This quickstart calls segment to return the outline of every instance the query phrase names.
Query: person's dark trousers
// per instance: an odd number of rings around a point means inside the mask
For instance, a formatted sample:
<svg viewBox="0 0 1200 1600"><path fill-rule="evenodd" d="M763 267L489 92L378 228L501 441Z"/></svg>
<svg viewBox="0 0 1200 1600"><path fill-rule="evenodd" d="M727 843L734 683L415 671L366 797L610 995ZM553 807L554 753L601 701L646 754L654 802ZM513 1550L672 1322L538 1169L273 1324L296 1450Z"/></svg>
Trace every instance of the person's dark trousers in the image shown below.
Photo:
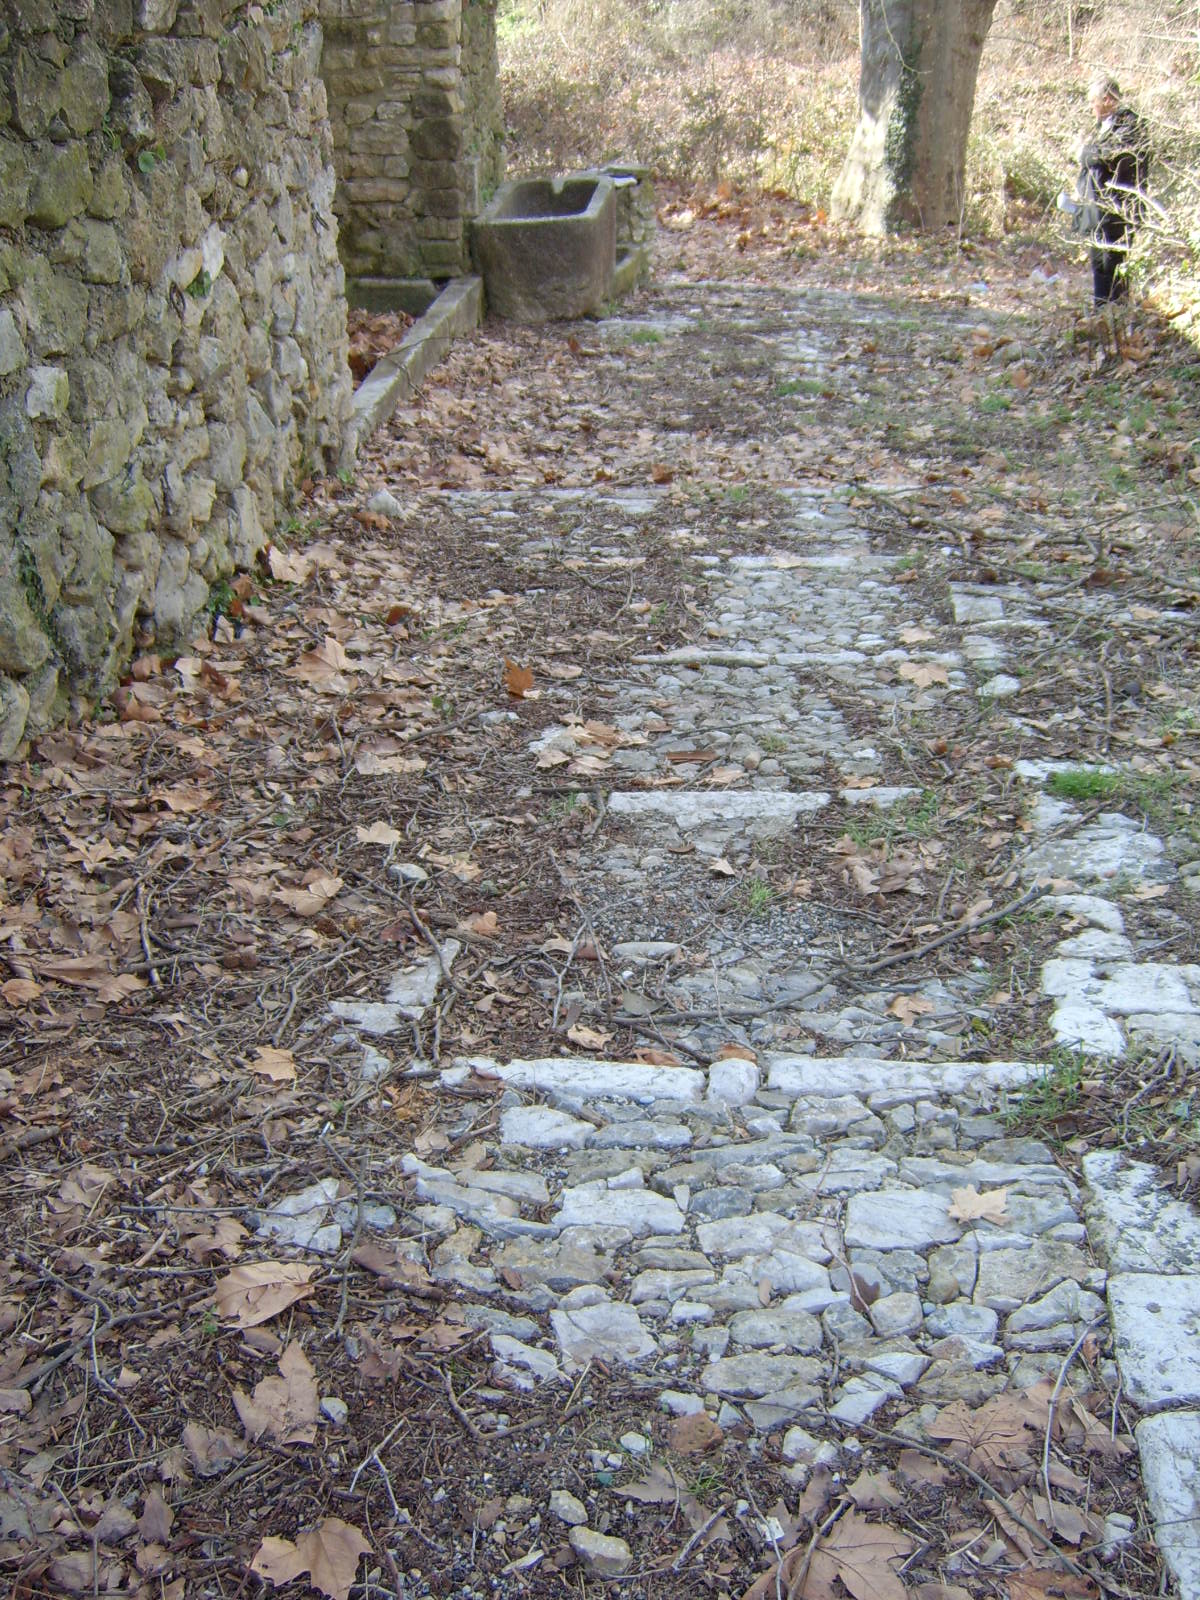
<svg viewBox="0 0 1200 1600"><path fill-rule="evenodd" d="M1124 223L1105 220L1101 225L1100 234L1101 241L1091 247L1090 256L1093 280L1093 298L1097 306L1111 303L1124 297L1127 289L1125 270L1127 229Z"/></svg>

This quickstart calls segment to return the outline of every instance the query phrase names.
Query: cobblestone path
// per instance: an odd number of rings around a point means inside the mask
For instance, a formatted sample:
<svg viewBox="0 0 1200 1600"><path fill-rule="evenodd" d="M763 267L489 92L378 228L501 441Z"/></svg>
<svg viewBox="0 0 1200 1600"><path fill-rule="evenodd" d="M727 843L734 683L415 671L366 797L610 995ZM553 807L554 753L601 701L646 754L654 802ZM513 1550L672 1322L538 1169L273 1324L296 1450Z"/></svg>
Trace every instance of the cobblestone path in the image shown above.
<svg viewBox="0 0 1200 1600"><path fill-rule="evenodd" d="M703 572L709 597L702 645L632 660L618 681L576 681L530 756L579 744L568 709L601 707L625 736L597 793L598 824L568 876L621 993L652 993L645 1029L679 1048L682 1066L560 1055L525 1060L459 1059L437 1071L445 1090L501 1080L485 1160L452 1169L410 1154L420 1254L491 1339L496 1426L518 1419L522 1392L558 1384L567 1395L590 1363L631 1370L645 1390L647 1414L708 1412L721 1427L780 1433L788 1493L821 1462L846 1471L868 1429L895 1415L914 1428L938 1407L1056 1378L1089 1330L1112 1340L1108 1380L1145 1415L1135 1431L1161 1548L1183 1595L1200 1596L1200 1228L1192 1209L1165 1196L1152 1171L1109 1153L1091 1154L1073 1175L1044 1142L1009 1135L1005 1097L1042 1075L1037 1061L961 1059L963 1025L987 1016L990 975L967 953L951 978L908 964L903 985L924 1003L907 1019L888 1012L897 986L846 967L835 934L802 914L747 919L731 934L698 917L692 886L822 814L864 815L920 797L897 764L889 735L898 706L924 703L931 686L896 673L912 657L932 669L933 694L976 694L1019 710L1020 666L1056 625L1022 589L952 590L950 618L933 616L840 497L796 486L776 495L777 515L748 554L678 533L679 560ZM1026 761L1016 771L1032 798L1033 826L1011 895L1046 886L1040 910L1061 922L1061 944L1040 975L1058 1040L1102 1062L1135 1044L1195 1052L1200 1043L1200 968L1158 959L1126 931L1117 891L1172 877L1162 843L1119 812L1094 814L1042 791L1049 767ZM651 492L547 492L436 496L440 515L502 552L537 556L553 518L555 556L602 567L627 560L658 501ZM706 312L736 323L776 373L820 372L821 337L781 293L708 286ZM557 1506L580 1558L595 1574L623 1570L620 1542L587 1527L588 1508L568 1495ZM732 789L688 782L688 762L674 761L683 786L652 786L666 755L689 749L745 774ZM413 1009L404 981L370 1011L342 1006L368 1048ZM661 335L692 316L684 295L665 290L642 326ZM963 1218L952 1194L1006 1190L1002 1215ZM613 1462L650 1447L637 1429L614 1445ZM820 786L832 762L850 781L840 790ZM749 1048L717 1057L732 1036Z"/></svg>

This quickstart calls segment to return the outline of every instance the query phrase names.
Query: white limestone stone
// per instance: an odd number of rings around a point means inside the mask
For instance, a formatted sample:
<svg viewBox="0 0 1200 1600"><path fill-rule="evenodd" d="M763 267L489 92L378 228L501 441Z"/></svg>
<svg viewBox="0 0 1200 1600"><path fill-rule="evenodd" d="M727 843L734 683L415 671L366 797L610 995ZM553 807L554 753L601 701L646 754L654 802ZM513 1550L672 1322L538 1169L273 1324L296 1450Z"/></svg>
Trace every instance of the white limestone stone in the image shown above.
<svg viewBox="0 0 1200 1600"><path fill-rule="evenodd" d="M818 1396L823 1367L818 1359L803 1356L751 1353L726 1357L710 1362L702 1371L700 1381L704 1389L730 1399L760 1398L776 1391L795 1390L811 1391L813 1400Z"/></svg>
<svg viewBox="0 0 1200 1600"><path fill-rule="evenodd" d="M1076 884L1103 883L1122 875L1134 880L1146 878L1153 880L1163 877L1163 843L1121 813L1103 813L1092 823L1062 837L1048 840L1027 851L1020 863L1021 878L1030 883L1044 878L1073 880ZM1059 822L1073 814L1073 808L1060 804L1057 808Z"/></svg>
<svg viewBox="0 0 1200 1600"><path fill-rule="evenodd" d="M527 1370L539 1381L551 1381L559 1379L563 1376L552 1354L548 1351L525 1343L508 1335L493 1332L490 1340L493 1354L506 1365Z"/></svg>
<svg viewBox="0 0 1200 1600"><path fill-rule="evenodd" d="M898 1383L878 1373L865 1373L849 1379L842 1387L835 1402L829 1409L829 1416L853 1427L868 1420L874 1413L891 1400L902 1396L903 1390Z"/></svg>
<svg viewBox="0 0 1200 1600"><path fill-rule="evenodd" d="M577 1527L586 1525L588 1518L587 1510L581 1501L569 1491L564 1489L556 1489L549 1494L548 1505L549 1512L571 1527Z"/></svg>
<svg viewBox="0 0 1200 1600"><path fill-rule="evenodd" d="M788 1429L784 1435L781 1445L781 1457L785 1463L810 1462L815 1460L818 1451L824 1447L822 1442L801 1427L795 1426Z"/></svg>
<svg viewBox="0 0 1200 1600"><path fill-rule="evenodd" d="M867 1351L859 1358L865 1371L875 1373L899 1384L903 1389L917 1382L931 1364L929 1358L917 1351L900 1348L871 1350L869 1346Z"/></svg>
<svg viewBox="0 0 1200 1600"><path fill-rule="evenodd" d="M1094 996L1096 1003L1106 1011L1119 1015L1143 1012L1166 1012L1186 1014L1196 1011L1186 984L1177 967L1162 963L1117 963L1108 968L1107 977L1096 985Z"/></svg>
<svg viewBox="0 0 1200 1600"><path fill-rule="evenodd" d="M808 1313L766 1309L758 1311L749 1310L735 1314L728 1324L732 1342L737 1346L754 1349L774 1347L803 1354L812 1354L820 1350L822 1343L822 1330L816 1317Z"/></svg>
<svg viewBox="0 0 1200 1600"><path fill-rule="evenodd" d="M1064 939L1057 945L1057 953L1060 957L1081 959L1097 962L1129 961L1133 955L1132 941L1124 935L1101 928L1090 927L1075 935Z"/></svg>
<svg viewBox="0 0 1200 1600"><path fill-rule="evenodd" d="M824 1246L822 1230L816 1224L797 1224L774 1212L757 1212L742 1216L734 1216L698 1224L696 1231L698 1247L706 1256L729 1260L754 1255L765 1255L778 1248L803 1256L818 1264L830 1260L830 1251Z"/></svg>
<svg viewBox="0 0 1200 1600"><path fill-rule="evenodd" d="M1021 680L1011 674L997 673L978 686L976 693L980 699L1001 699L1011 697L1019 693L1022 686Z"/></svg>
<svg viewBox="0 0 1200 1600"><path fill-rule="evenodd" d="M920 1330L923 1319L920 1299L915 1293L900 1292L882 1296L874 1301L868 1309L868 1316L877 1334L883 1339L913 1334Z"/></svg>
<svg viewBox="0 0 1200 1600"><path fill-rule="evenodd" d="M1010 1335L1049 1328L1063 1321L1073 1325L1098 1322L1103 1319L1105 1312L1104 1302L1096 1295L1084 1290L1072 1279L1062 1281L1041 1298L1017 1309L1006 1320L1006 1334Z"/></svg>
<svg viewBox="0 0 1200 1600"><path fill-rule="evenodd" d="M1000 596L975 594L952 588L951 597L955 623L960 624L983 622L1002 619L1004 613L1004 605Z"/></svg>
<svg viewBox="0 0 1200 1600"><path fill-rule="evenodd" d="M750 1103L758 1092L760 1081L760 1073L757 1064L746 1059L730 1057L715 1062L710 1066L707 1097L710 1102L736 1107Z"/></svg>
<svg viewBox="0 0 1200 1600"><path fill-rule="evenodd" d="M1124 920L1121 910L1115 903L1100 896L1083 894L1067 893L1047 895L1040 904L1086 920L1091 926L1117 934L1124 932Z"/></svg>
<svg viewBox="0 0 1200 1600"><path fill-rule="evenodd" d="M1083 1156L1082 1167L1086 1189L1086 1212L1092 1244L1112 1272L1200 1274L1200 1217L1190 1205L1169 1196L1152 1165L1127 1160L1120 1152L1098 1151Z"/></svg>
<svg viewBox="0 0 1200 1600"><path fill-rule="evenodd" d="M586 1146L595 1131L592 1125L565 1112L547 1106L509 1107L500 1114L500 1135L502 1143L534 1149L580 1149Z"/></svg>
<svg viewBox="0 0 1200 1600"><path fill-rule="evenodd" d="M907 1249L923 1250L932 1245L948 1243L958 1239L962 1231L961 1225L948 1217L948 1200L943 1196L916 1190L889 1190L852 1195L846 1207L845 1236L847 1246L883 1250Z"/></svg>
<svg viewBox="0 0 1200 1600"><path fill-rule="evenodd" d="M336 1178L328 1177L279 1200L262 1216L255 1236L283 1244L324 1254L336 1252L341 1246L341 1228L330 1220L331 1208L339 1195L339 1183Z"/></svg>
<svg viewBox="0 0 1200 1600"><path fill-rule="evenodd" d="M697 1394L669 1389L662 1391L659 1397L659 1404L662 1409L677 1417L699 1414L705 1410L703 1399Z"/></svg>
<svg viewBox="0 0 1200 1600"><path fill-rule="evenodd" d="M667 822L683 833L714 826L727 833L744 831L760 838L784 836L789 833L800 815L816 812L829 804L830 795L823 792L790 792L760 789L719 793L704 791L622 791L611 793L608 803L609 813L634 819Z"/></svg>
<svg viewBox="0 0 1200 1600"><path fill-rule="evenodd" d="M1040 986L1043 993L1051 997L1079 997L1094 986L1094 964L1090 959L1057 956L1044 963L1041 972Z"/></svg>
<svg viewBox="0 0 1200 1600"><path fill-rule="evenodd" d="M569 1542L581 1565L586 1571L599 1578L619 1577L628 1571L634 1561L630 1546L622 1539L605 1535L584 1527L572 1527L569 1537Z"/></svg>
<svg viewBox="0 0 1200 1600"><path fill-rule="evenodd" d="M1103 1283L1103 1274L1095 1274L1088 1258L1078 1247L1068 1242L1039 1238L980 1252L973 1298L976 1304L987 1306L1001 1313L1011 1312L1042 1296L1066 1278L1085 1282L1097 1276ZM982 1246L986 1240L978 1234Z"/></svg>
<svg viewBox="0 0 1200 1600"><path fill-rule="evenodd" d="M665 1301L672 1303L683 1296L688 1289L701 1285L715 1282L715 1274L712 1270L692 1269L675 1270L649 1269L638 1274L630 1285L629 1298L631 1304L636 1305L651 1301Z"/></svg>
<svg viewBox="0 0 1200 1600"><path fill-rule="evenodd" d="M591 1145L598 1149L623 1148L653 1150L674 1150L689 1147L693 1141L693 1134L685 1124L673 1121L635 1120L614 1122L603 1128L592 1131Z"/></svg>
<svg viewBox="0 0 1200 1600"><path fill-rule="evenodd" d="M1200 1411L1177 1411L1143 1419L1135 1429L1147 1497L1155 1525L1155 1538L1165 1562L1179 1586L1180 1600L1200 1600Z"/></svg>
<svg viewBox="0 0 1200 1600"><path fill-rule="evenodd" d="M646 1104L657 1100L697 1102L702 1099L706 1085L705 1074L695 1069L660 1067L638 1062L626 1063L593 1060L586 1058L542 1058L499 1063L488 1057L464 1057L440 1074L440 1080L446 1087L458 1087L474 1073L520 1089L548 1094L578 1105L600 1099L629 1099Z"/></svg>
<svg viewBox="0 0 1200 1600"><path fill-rule="evenodd" d="M674 1200L645 1189L611 1189L603 1180L563 1189L554 1222L557 1227L610 1225L626 1228L636 1236L652 1234L679 1234L685 1227L685 1216Z"/></svg>
<svg viewBox="0 0 1200 1600"><path fill-rule="evenodd" d="M1065 997L1055 1007L1049 1020L1052 1032L1059 1043L1077 1049L1083 1054L1103 1059L1115 1059L1125 1051L1125 1038L1120 1026L1098 1005L1086 999Z"/></svg>
<svg viewBox="0 0 1200 1600"><path fill-rule="evenodd" d="M460 1181L473 1188L492 1193L504 1195L522 1205L541 1206L549 1203L550 1197L545 1180L540 1174L505 1170L481 1170L471 1169L456 1174Z"/></svg>
<svg viewBox="0 0 1200 1600"><path fill-rule="evenodd" d="M668 941L629 941L615 944L613 948L613 955L616 960L638 966L642 966L665 960L669 960L679 953L681 945Z"/></svg>
<svg viewBox="0 0 1200 1600"><path fill-rule="evenodd" d="M628 1304L612 1301L602 1294L591 1304L580 1303L574 1295L566 1297L558 1309L551 1312L550 1319L564 1365L569 1371L575 1371L593 1359L621 1365L635 1365L654 1354L658 1348L634 1308Z"/></svg>
<svg viewBox="0 0 1200 1600"><path fill-rule="evenodd" d="M768 1089L796 1096L880 1096L877 1108L886 1109L887 1099L893 1096L899 1101L928 1096L954 1101L962 1097L995 1099L997 1090L1019 1087L1043 1074L1045 1067L1035 1063L1001 1061L985 1062L939 1062L883 1059L865 1056L819 1057L780 1055L766 1057Z"/></svg>
<svg viewBox="0 0 1200 1600"><path fill-rule="evenodd" d="M1167 1406L1200 1405L1200 1275L1165 1275L1122 1273L1110 1278L1108 1288L1116 1355L1125 1391L1142 1409L1157 1410Z"/></svg>

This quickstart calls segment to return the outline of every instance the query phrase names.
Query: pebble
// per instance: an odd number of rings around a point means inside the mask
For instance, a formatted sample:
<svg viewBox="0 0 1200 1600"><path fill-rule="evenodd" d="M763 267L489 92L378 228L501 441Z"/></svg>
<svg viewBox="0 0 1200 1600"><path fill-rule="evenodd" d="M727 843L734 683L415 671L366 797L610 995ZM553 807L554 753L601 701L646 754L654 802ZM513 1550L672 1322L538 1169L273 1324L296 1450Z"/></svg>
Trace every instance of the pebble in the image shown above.
<svg viewBox="0 0 1200 1600"><path fill-rule="evenodd" d="M633 1562L633 1556L629 1546L624 1540L599 1533L585 1527L572 1527L569 1537L570 1545L584 1569L593 1575L602 1578L620 1577L629 1570Z"/></svg>
<svg viewBox="0 0 1200 1600"><path fill-rule="evenodd" d="M571 1527L580 1527L587 1525L588 1515L585 1505L573 1494L566 1489L556 1489L551 1492L548 1501L549 1512Z"/></svg>

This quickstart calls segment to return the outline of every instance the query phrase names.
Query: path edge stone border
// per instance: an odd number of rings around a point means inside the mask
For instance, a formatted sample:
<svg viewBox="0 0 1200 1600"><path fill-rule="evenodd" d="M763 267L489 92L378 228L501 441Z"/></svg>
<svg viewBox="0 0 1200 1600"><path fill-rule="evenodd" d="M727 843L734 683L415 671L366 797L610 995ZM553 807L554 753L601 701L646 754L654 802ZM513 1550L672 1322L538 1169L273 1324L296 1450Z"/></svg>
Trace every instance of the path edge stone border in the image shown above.
<svg viewBox="0 0 1200 1600"><path fill-rule="evenodd" d="M478 327L483 317L483 280L473 275L452 280L406 334L400 343L379 361L355 391L350 429L355 450L392 415L396 407L415 393L428 374L448 352L456 338Z"/></svg>

